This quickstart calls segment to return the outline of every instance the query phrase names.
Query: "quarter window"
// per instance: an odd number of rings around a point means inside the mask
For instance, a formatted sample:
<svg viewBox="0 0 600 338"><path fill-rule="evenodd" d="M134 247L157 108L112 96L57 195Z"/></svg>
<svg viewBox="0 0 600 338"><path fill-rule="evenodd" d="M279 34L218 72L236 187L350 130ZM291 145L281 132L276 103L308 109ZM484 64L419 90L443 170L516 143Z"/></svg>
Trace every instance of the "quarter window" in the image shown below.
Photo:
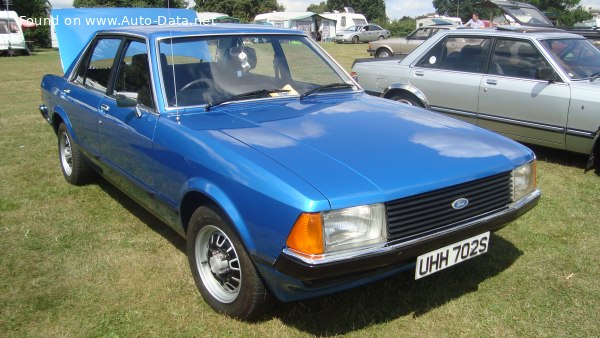
<svg viewBox="0 0 600 338"><path fill-rule="evenodd" d="M538 67L550 67L534 45L528 41L504 39L498 39L494 48L489 69L490 74L530 79L536 79L536 71Z"/></svg>
<svg viewBox="0 0 600 338"><path fill-rule="evenodd" d="M436 45L418 62L418 66L426 68L442 69L447 70L478 73L483 72L486 58L492 41L488 38L458 37L450 37L441 41Z"/></svg>

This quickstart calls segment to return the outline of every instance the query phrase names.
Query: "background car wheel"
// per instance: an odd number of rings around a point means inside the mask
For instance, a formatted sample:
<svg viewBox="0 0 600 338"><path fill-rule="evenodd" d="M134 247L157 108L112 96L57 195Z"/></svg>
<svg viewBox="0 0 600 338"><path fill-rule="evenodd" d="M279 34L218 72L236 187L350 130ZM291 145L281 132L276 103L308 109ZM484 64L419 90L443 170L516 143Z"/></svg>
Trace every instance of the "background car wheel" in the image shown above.
<svg viewBox="0 0 600 338"><path fill-rule="evenodd" d="M74 141L65 124L61 123L58 129L58 148L59 158L63 175L66 181L74 185L82 185L90 181L93 173L77 145Z"/></svg>
<svg viewBox="0 0 600 338"><path fill-rule="evenodd" d="M352 43L355 44L359 42L359 37L357 36L353 36L352 39Z"/></svg>
<svg viewBox="0 0 600 338"><path fill-rule="evenodd" d="M382 36L381 34L378 38L378 40L383 40L384 38L383 34Z"/></svg>
<svg viewBox="0 0 600 338"><path fill-rule="evenodd" d="M382 58L387 58L392 56L392 52L384 47L376 52L375 57Z"/></svg>
<svg viewBox="0 0 600 338"><path fill-rule="evenodd" d="M424 107L424 106L421 101L414 96L415 95L405 93L401 93L394 96L390 98L390 99L395 101L413 106L420 107Z"/></svg>
<svg viewBox="0 0 600 338"><path fill-rule="evenodd" d="M204 300L216 311L239 319L246 320L255 318L263 312L269 302L269 294L247 253L231 226L216 212L210 207L200 207L193 214L189 223L187 238L187 254L192 273L197 286Z"/></svg>

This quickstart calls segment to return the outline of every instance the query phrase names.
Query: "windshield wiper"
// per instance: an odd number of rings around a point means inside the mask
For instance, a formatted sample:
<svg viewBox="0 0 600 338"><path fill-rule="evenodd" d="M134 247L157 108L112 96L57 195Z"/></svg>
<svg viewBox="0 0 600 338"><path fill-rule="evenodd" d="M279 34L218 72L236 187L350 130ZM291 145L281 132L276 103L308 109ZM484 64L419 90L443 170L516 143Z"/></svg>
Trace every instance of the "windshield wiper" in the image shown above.
<svg viewBox="0 0 600 338"><path fill-rule="evenodd" d="M598 72L593 74L592 74L589 79L589 82L593 82L600 76L600 72Z"/></svg>
<svg viewBox="0 0 600 338"><path fill-rule="evenodd" d="M221 100L213 102L209 102L205 107L205 111L209 111L213 107L217 106L230 101L240 100L253 97L260 96L269 95L269 94L285 92L291 92L287 89L260 89L262 90L257 90L239 94L234 95L226 99Z"/></svg>
<svg viewBox="0 0 600 338"><path fill-rule="evenodd" d="M347 88L353 88L354 86L353 84L345 83L342 82L338 83L333 83L316 87L307 91L300 95L300 99L302 99L317 92L330 89Z"/></svg>

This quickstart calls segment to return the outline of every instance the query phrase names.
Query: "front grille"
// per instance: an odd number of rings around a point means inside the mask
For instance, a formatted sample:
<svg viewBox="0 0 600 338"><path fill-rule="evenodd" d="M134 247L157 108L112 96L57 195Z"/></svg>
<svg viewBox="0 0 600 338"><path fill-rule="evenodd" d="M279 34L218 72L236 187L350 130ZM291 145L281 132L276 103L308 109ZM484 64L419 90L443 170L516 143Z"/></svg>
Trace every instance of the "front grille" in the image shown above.
<svg viewBox="0 0 600 338"><path fill-rule="evenodd" d="M512 183L511 172L500 174L446 188L385 203L388 223L388 237L389 241L398 240L407 240L417 235L433 233L461 221L505 207L512 202ZM452 207L453 202L461 198L469 199L468 205L462 209L457 210Z"/></svg>

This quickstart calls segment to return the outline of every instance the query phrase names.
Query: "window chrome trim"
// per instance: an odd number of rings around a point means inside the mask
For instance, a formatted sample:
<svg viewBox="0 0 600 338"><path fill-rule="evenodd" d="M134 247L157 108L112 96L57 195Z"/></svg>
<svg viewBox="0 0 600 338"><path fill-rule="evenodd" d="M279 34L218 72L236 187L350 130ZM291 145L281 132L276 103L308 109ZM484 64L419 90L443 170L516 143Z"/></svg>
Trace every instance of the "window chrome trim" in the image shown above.
<svg viewBox="0 0 600 338"><path fill-rule="evenodd" d="M370 256L382 254L389 252L416 245L422 242L434 239L490 221L516 211L527 205L541 196L541 191L536 188L533 192L519 200L496 212L466 223L432 234L411 240L407 241L403 241L387 242L357 250L350 251L328 256L324 255L313 257L306 257L288 248L283 249L283 253L289 256L311 265L322 265L352 259L364 258Z"/></svg>

